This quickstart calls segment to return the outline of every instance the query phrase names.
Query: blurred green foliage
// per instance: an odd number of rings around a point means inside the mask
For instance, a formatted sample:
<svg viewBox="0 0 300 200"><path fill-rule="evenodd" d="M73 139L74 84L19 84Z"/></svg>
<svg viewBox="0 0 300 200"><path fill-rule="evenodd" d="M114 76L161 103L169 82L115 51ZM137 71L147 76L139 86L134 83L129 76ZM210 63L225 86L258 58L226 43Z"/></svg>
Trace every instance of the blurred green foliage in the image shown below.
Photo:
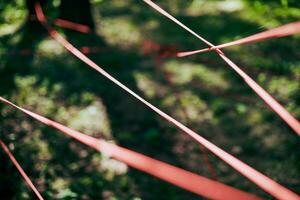
<svg viewBox="0 0 300 200"><path fill-rule="evenodd" d="M157 52L142 53L145 40L164 46L175 45L178 50L190 50L205 47L202 43L153 10L141 1L92 0L92 11L96 26L96 34L83 34L58 28L60 32L78 47L97 46L105 50L88 56L131 88L213 142L294 191L300 193L300 147L299 139L279 117L274 114L232 70L213 53L207 53L186 58L157 60ZM199 145L154 114L144 106L80 62L49 37L43 29L32 29L26 20L27 16L24 0L1 0L0 5L0 94L18 104L92 136L105 139L145 154L211 178L211 173L203 161L203 152ZM131 168L122 163L93 151L52 129L40 124L6 105L0 104L0 136L9 146L18 160L46 199L105 199L109 200L126 199L199 199L199 197ZM157 2L194 30L213 43L219 44L246 36L300 19L300 2L296 0L228 0L224 1L186 0L158 0ZM300 55L299 34L285 38L273 39L253 44L231 47L224 51L299 119L300 115ZM34 199L34 195L28 188L4 153L0 151L1 162L0 169L0 192L9 199ZM208 155L216 170L219 181L270 199L272 198L210 153ZM51 22L57 17L60 0L50 1L45 10ZM30 51L20 55L22 49Z"/></svg>

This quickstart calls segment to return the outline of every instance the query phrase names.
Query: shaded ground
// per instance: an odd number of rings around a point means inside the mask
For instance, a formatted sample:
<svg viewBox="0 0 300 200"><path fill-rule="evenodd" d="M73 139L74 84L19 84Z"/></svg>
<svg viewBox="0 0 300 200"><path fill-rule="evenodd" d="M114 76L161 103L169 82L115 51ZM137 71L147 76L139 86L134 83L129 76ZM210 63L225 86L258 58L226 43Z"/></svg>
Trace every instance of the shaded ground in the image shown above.
<svg viewBox="0 0 300 200"><path fill-rule="evenodd" d="M175 44L177 49L185 51L206 46L185 32L141 2L126 1L121 3L116 0L94 4L93 11L96 24L97 34L84 34L61 30L72 43L79 47L86 46L95 46L103 48L104 52L89 55L89 57L128 86L205 137L242 160L296 192L300 192L299 138L246 86L246 84L213 53L178 59L173 58L157 61L155 52L146 55L142 53L145 39L166 46ZM203 159L203 153L199 145L167 123L137 101L80 62L47 36L43 28L34 30L27 24L23 24L19 29L1 37L0 86L0 94L25 107L91 135L106 138L134 150L208 177L212 177ZM71 140L60 133L41 125L8 107L1 104L1 134L44 196L48 199L200 199L198 197L133 169L128 169L122 164L98 154ZM299 35L255 44L230 48L224 51L298 118L300 117L299 92L300 62ZM217 44L251 34L284 23L294 21L297 15L293 8L286 8L285 15L280 14L280 9L275 6L273 15L265 11L264 5L252 7L245 2L234 10L229 11L215 2L196 5L189 3L177 6L167 1L163 5L187 25L210 41ZM20 199L32 199L33 195L26 186L6 157L0 152L1 159L8 163L0 167L2 175L0 180L1 190L8 198ZM270 197L211 154L209 154L219 181L270 199ZM32 53L22 56L12 52L16 52L21 49L30 49ZM56 16L54 7L46 13L51 16Z"/></svg>

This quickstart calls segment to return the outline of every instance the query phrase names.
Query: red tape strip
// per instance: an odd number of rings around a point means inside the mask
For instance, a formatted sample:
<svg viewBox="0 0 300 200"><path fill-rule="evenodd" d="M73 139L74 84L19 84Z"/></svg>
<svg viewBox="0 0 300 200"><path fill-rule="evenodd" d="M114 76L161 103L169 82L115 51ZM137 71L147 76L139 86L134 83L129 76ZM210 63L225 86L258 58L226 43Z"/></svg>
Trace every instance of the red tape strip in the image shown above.
<svg viewBox="0 0 300 200"><path fill-rule="evenodd" d="M288 197L293 200L296 199L298 200L298 195L289 190L251 167L218 147L195 132L176 120L159 109L141 97L126 86L120 82L108 73L82 53L64 38L47 23L47 20L39 3L35 4L36 12L38 19L44 26L48 31L50 36L62 45L78 58L114 83L141 102L154 111L162 117L190 136L208 149L232 167L250 180L269 193L279 198Z"/></svg>
<svg viewBox="0 0 300 200"><path fill-rule="evenodd" d="M5 99L0 96L0 101L10 105L35 119L64 133L69 136L94 149L125 163L130 166L139 170L147 173L193 193L212 199L236 200L245 199L249 200L262 199L254 195L234 188L213 180L198 175L179 168L141 154L105 141L97 139L79 132L35 113L20 107Z"/></svg>
<svg viewBox="0 0 300 200"><path fill-rule="evenodd" d="M89 26L77 23L62 19L56 19L54 22L54 23L56 26L60 26L60 27L69 29L84 33L88 33L92 31L91 30Z"/></svg>
<svg viewBox="0 0 300 200"><path fill-rule="evenodd" d="M300 137L300 122L292 115L280 104L266 91L260 86L248 75L227 57L225 55L223 52L211 43L199 35L183 24L171 15L150 0L142 0L154 9L171 20L196 37L205 43L212 48L216 49L215 50L222 59L237 73L241 76L244 80L260 98L264 100L267 105L285 121Z"/></svg>
<svg viewBox="0 0 300 200"><path fill-rule="evenodd" d="M23 169L13 155L9 150L5 143L0 139L0 144L4 151L9 157L12 162L15 166L24 179L25 181L32 190L40 200L44 200L43 198L32 182Z"/></svg>
<svg viewBox="0 0 300 200"><path fill-rule="evenodd" d="M214 51L218 49L224 48L236 45L244 44L261 41L273 38L278 38L293 35L299 33L300 33L300 21L296 22L294 22L269 30L256 34L237 40L223 44L208 48L197 50L181 52L178 52L177 55L179 57L183 57L205 52Z"/></svg>

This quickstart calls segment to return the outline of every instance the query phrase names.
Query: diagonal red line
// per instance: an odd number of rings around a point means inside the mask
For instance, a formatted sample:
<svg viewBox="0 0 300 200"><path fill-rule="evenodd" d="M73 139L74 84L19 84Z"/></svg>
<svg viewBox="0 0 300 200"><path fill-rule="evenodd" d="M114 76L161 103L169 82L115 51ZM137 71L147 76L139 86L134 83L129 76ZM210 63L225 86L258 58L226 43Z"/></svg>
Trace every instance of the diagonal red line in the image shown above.
<svg viewBox="0 0 300 200"><path fill-rule="evenodd" d="M65 28L73 30L84 33L88 33L92 31L91 30L89 26L81 24L66 20L62 19L56 19L54 22L54 24L63 28Z"/></svg>
<svg viewBox="0 0 300 200"><path fill-rule="evenodd" d="M123 162L132 167L145 172L165 181L199 195L212 199L238 200L242 199L251 200L259 200L260 198L254 195L237 189L207 178L198 175L179 168L160 161L156 160L144 155L116 145L95 138L84 134L51 120L26 109L20 107L5 99L0 96L0 101L1 101L15 108L37 120L60 131L82 143L94 149L114 158Z"/></svg>
<svg viewBox="0 0 300 200"><path fill-rule="evenodd" d="M248 85L260 98L264 100L267 105L276 113L300 136L300 122L292 115L279 103L266 91L258 84L247 74L238 66L234 63L227 57L225 55L223 52L211 43L199 35L183 24L171 15L150 0L142 0L154 9L171 20L196 37L205 43L212 48L214 48L218 55L234 70L237 74L241 76Z"/></svg>
<svg viewBox="0 0 300 200"><path fill-rule="evenodd" d="M9 150L5 143L0 139L0 144L3 149L17 169L22 176L25 181L32 190L36 195L39 198L37 199L43 200L43 198L32 182L23 169L13 155Z"/></svg>
<svg viewBox="0 0 300 200"><path fill-rule="evenodd" d="M265 31L237 40L219 45L218 45L214 47L206 48L198 50L179 52L177 54L178 57L183 57L205 52L214 51L218 49L224 48L236 45L244 44L261 41L273 38L278 38L292 35L296 34L300 32L300 20L296 22L290 23L276 28Z"/></svg>
<svg viewBox="0 0 300 200"><path fill-rule="evenodd" d="M252 79L234 63L228 58L225 55L221 50L217 49L215 50L221 58L241 76L244 80L264 101L293 129L294 129L297 134L300 135L300 123L287 111L270 95ZM282 199L292 199L299 200L300 198L298 195L284 187L275 182L262 174L261 174L252 168L240 165L240 162L237 166L233 166L235 169L251 180L263 189L275 197ZM207 44L213 48L215 48L215 46L193 31L179 21L160 7L154 3L150 0L142 0L146 3L151 7L177 24L193 35Z"/></svg>
<svg viewBox="0 0 300 200"><path fill-rule="evenodd" d="M126 86L120 82L108 73L82 53L64 38L56 31L48 25L47 20L39 3L35 3L35 7L38 19L45 27L48 31L50 35L54 39L62 45L78 58L114 83L158 114L163 118L168 121L174 125L179 129L190 136L208 149L232 167L260 187L274 196L279 197L283 199L283 197L288 197L292 200L299 199L298 195L287 189L268 177L259 172L245 163L226 152L187 127L159 109L141 97Z"/></svg>

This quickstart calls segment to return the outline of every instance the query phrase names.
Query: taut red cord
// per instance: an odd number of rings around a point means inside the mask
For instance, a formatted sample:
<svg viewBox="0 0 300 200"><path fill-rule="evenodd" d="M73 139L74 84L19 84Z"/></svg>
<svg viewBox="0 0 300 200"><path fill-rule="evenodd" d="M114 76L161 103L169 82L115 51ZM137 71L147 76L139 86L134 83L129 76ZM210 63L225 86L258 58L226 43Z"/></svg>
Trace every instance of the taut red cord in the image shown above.
<svg viewBox="0 0 300 200"><path fill-rule="evenodd" d="M237 40L223 44L208 48L197 50L181 52L178 52L177 55L179 57L183 57L192 55L205 52L214 51L214 50L232 46L236 45L245 44L249 43L256 42L273 38L278 38L292 35L296 34L300 32L300 21L296 22L294 22L269 30L259 33L250 36Z"/></svg>
<svg viewBox="0 0 300 200"><path fill-rule="evenodd" d="M223 52L211 43L193 31L175 18L150 0L142 0L154 9L171 20L196 37L202 41L215 50L222 59L240 76L244 79L244 80L260 98L264 100L266 104L282 118L300 137L300 122L292 115L279 103L266 91L259 85L247 74L238 66L234 63L227 57L225 55Z"/></svg>
<svg viewBox="0 0 300 200"><path fill-rule="evenodd" d="M23 169L13 155L9 150L5 143L0 139L0 144L4 151L9 157L12 162L15 166L24 179L25 181L32 190L35 193L39 200L44 200L43 198L32 182Z"/></svg>
<svg viewBox="0 0 300 200"><path fill-rule="evenodd" d="M109 156L121 161L132 167L154 176L186 190L210 199L237 200L243 199L250 200L257 200L262 198L234 188L213 180L198 175L179 168L141 154L119 146L112 144L100 139L97 139L79 132L35 113L20 107L5 99L0 96L0 101L10 105L46 125L54 128L60 131L86 145Z"/></svg>
<svg viewBox="0 0 300 200"><path fill-rule="evenodd" d="M54 22L54 24L63 28L65 28L73 30L84 33L88 33L92 31L91 30L89 26L81 24L66 20L62 19L56 19Z"/></svg>
<svg viewBox="0 0 300 200"><path fill-rule="evenodd" d="M206 147L208 149L228 164L243 175L263 189L274 196L278 198L283 199L287 198L291 200L298 200L299 196L293 192L282 186L273 180L259 172L245 163L236 158L223 150L195 132L159 109L141 97L116 79L91 60L76 48L49 25L41 7L38 1L35 5L35 7L38 19L45 27L53 38L67 49L74 55L95 70L117 85L121 88L144 104L158 114L163 118L168 121L174 125L179 129L190 136L199 143Z"/></svg>

